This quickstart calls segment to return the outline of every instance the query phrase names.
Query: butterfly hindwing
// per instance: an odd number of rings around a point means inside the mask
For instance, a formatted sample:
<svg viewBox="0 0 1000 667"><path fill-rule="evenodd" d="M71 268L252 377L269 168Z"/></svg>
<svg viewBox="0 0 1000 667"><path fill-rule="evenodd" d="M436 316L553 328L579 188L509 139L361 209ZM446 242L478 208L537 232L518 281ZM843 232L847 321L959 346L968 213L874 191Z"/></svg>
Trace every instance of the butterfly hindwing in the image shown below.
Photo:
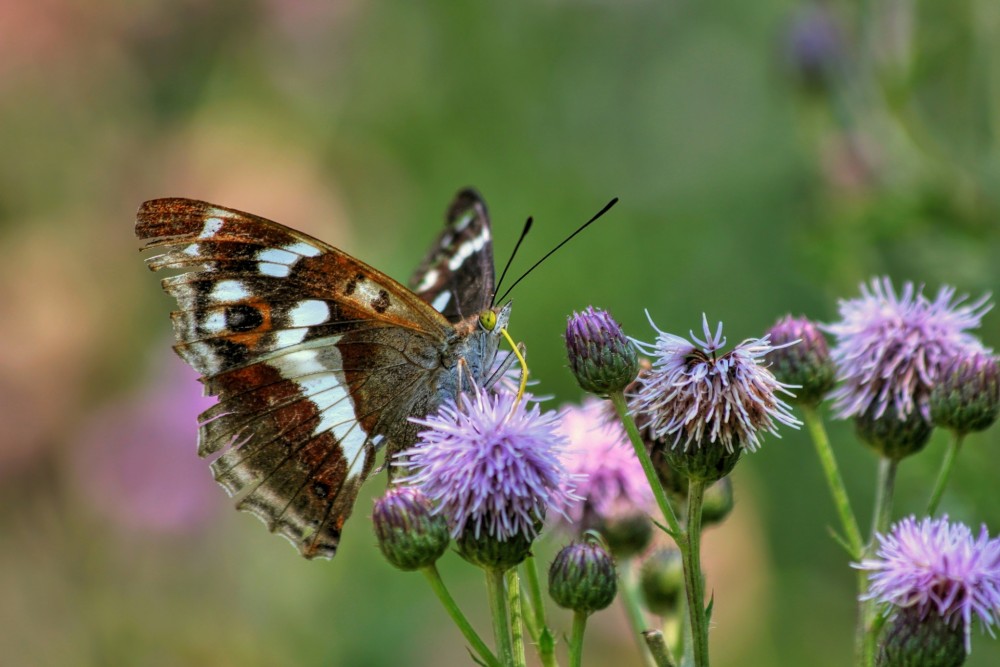
<svg viewBox="0 0 1000 667"><path fill-rule="evenodd" d="M216 457L211 466L217 479L238 501L238 506L262 518L271 530L289 537L306 557L332 557L360 486L373 466L376 446L386 440L390 453L409 446L416 440L416 427L406 419L427 414L440 403L444 360L458 352L455 327L415 294L382 273L327 244L263 218L198 201L167 198L144 203L137 216L136 235L164 253L147 259L150 268L187 271L163 281L165 290L177 299L179 309L172 314L178 353L203 375L206 391L220 400L200 417L199 454Z"/></svg>
<svg viewBox="0 0 1000 667"><path fill-rule="evenodd" d="M494 289L495 275L490 219L485 203L476 190L467 187L458 193L447 210L445 228L409 282L410 286L416 293L442 313L450 322L458 322L491 307Z"/></svg>

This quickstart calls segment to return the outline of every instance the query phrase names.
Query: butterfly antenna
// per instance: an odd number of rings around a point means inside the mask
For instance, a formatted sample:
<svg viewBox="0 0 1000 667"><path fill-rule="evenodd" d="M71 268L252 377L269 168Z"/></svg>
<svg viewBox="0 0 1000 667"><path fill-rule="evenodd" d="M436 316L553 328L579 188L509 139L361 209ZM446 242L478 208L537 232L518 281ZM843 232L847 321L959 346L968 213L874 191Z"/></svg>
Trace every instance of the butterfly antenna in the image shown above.
<svg viewBox="0 0 1000 667"><path fill-rule="evenodd" d="M501 301L528 275L548 258L585 229L600 218L606 213L618 202L618 198L616 197L610 201L596 214L556 246L539 260L526 271L507 289L499 299L495 299L494 303Z"/></svg>
<svg viewBox="0 0 1000 667"><path fill-rule="evenodd" d="M494 290L493 297L494 299L490 306L495 305L495 296L505 277L520 246L527 234L530 230L533 223L533 217L528 217L518 240L503 270Z"/></svg>

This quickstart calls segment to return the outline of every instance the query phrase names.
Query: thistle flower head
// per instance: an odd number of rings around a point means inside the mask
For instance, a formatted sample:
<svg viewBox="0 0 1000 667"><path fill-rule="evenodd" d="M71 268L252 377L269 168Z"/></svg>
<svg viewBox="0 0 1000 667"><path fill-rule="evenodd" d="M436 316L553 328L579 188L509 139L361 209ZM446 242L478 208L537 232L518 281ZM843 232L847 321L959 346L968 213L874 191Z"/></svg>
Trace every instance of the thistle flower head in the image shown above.
<svg viewBox="0 0 1000 667"><path fill-rule="evenodd" d="M397 455L394 465L405 466L408 473L396 481L418 487L448 521L455 538L469 529L477 539L483 532L502 542L516 536L534 539L548 507L558 508L569 504L573 486L559 458L566 439L557 431L557 413L542 413L536 403L529 408L509 392L477 392L472 395L462 394L458 402L445 402L437 413L411 421L425 427L416 446Z"/></svg>
<svg viewBox="0 0 1000 667"><path fill-rule="evenodd" d="M620 326L607 311L598 310L590 306L581 313L575 313L568 319L565 337L570 368L582 388L586 391L603 396L622 390L635 379L639 369L638 355L633 343L626 337Z"/></svg>
<svg viewBox="0 0 1000 667"><path fill-rule="evenodd" d="M933 613L952 624L963 624L967 651L970 649L970 631L973 618L978 618L983 628L992 634L1000 604L1000 540L990 539L985 525L977 538L964 523L949 523L946 516L940 519L925 518L919 522L912 516L894 525L887 535L876 535L879 546L875 558L865 559L855 567L869 572L870 591L862 596L862 600L874 600L904 609L913 607L922 616Z"/></svg>
<svg viewBox="0 0 1000 667"><path fill-rule="evenodd" d="M580 406L570 406L563 409L560 429L569 440L563 459L566 469L577 481L573 499L566 508L566 517L570 522L586 529L593 527L591 519L615 519L638 513L647 514L654 506L653 495L640 463L635 454L620 423L612 419L600 400L589 398Z"/></svg>
<svg viewBox="0 0 1000 667"><path fill-rule="evenodd" d="M792 394L763 364L763 358L774 349L767 338L747 339L725 354L716 354L725 344L721 321L714 334L708 328L707 318L703 315L704 341L691 334L693 343L681 337L660 331L650 318L651 324L658 334L656 341L650 344L636 341L637 347L654 358L652 370L644 374L639 390L631 397L631 411L642 418L652 437L670 442L673 448L696 449L718 442L730 454L741 448L752 452L760 446L762 431L777 435L777 422L796 427L801 423L791 415L789 404L778 397L777 393Z"/></svg>
<svg viewBox="0 0 1000 667"><path fill-rule="evenodd" d="M841 320L823 327L836 338L832 354L841 386L832 393L835 413L843 419L868 413L870 418L879 419L891 406L901 421L918 409L925 421L930 421L928 402L930 393L944 365L956 356L985 348L968 330L979 326L982 316L991 308L986 295L971 303L964 303L966 297L955 298L955 289L944 285L932 301L910 282L905 283L901 293L897 295L889 278L885 277L861 286L861 298L840 301Z"/></svg>
<svg viewBox="0 0 1000 667"><path fill-rule="evenodd" d="M641 465L620 423L604 402L591 398L585 398L582 406L568 406L562 410L561 427L569 442L563 460L567 470L576 481L575 497L565 509L562 524L570 532L578 535L588 530L598 530L607 542L612 554L618 557L627 557L644 550L652 536L652 525L648 516L655 506L653 495Z"/></svg>

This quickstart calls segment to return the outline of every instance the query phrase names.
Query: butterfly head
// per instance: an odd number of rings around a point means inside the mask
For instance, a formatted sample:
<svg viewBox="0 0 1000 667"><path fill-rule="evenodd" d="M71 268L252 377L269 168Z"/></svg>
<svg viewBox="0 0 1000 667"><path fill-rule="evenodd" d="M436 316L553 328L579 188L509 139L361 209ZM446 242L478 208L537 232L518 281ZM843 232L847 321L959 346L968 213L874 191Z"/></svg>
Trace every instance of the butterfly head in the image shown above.
<svg viewBox="0 0 1000 667"><path fill-rule="evenodd" d="M485 309L479 314L479 323L481 328L488 332L494 332L499 334L500 331L506 329L508 325L512 306L512 302L508 302L502 306Z"/></svg>

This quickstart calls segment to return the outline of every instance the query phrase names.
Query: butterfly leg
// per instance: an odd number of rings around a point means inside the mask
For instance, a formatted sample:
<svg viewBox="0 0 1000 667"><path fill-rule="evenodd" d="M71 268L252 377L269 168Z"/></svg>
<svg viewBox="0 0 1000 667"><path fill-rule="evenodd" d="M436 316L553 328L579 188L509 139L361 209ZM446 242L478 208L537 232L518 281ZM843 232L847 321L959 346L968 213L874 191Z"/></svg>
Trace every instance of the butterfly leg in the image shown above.
<svg viewBox="0 0 1000 667"><path fill-rule="evenodd" d="M504 381L510 370L519 359L513 354L507 354L502 360L495 370L493 371L484 384L484 389L491 389L498 382ZM526 353L526 349L523 343L519 343L518 346L523 357Z"/></svg>

